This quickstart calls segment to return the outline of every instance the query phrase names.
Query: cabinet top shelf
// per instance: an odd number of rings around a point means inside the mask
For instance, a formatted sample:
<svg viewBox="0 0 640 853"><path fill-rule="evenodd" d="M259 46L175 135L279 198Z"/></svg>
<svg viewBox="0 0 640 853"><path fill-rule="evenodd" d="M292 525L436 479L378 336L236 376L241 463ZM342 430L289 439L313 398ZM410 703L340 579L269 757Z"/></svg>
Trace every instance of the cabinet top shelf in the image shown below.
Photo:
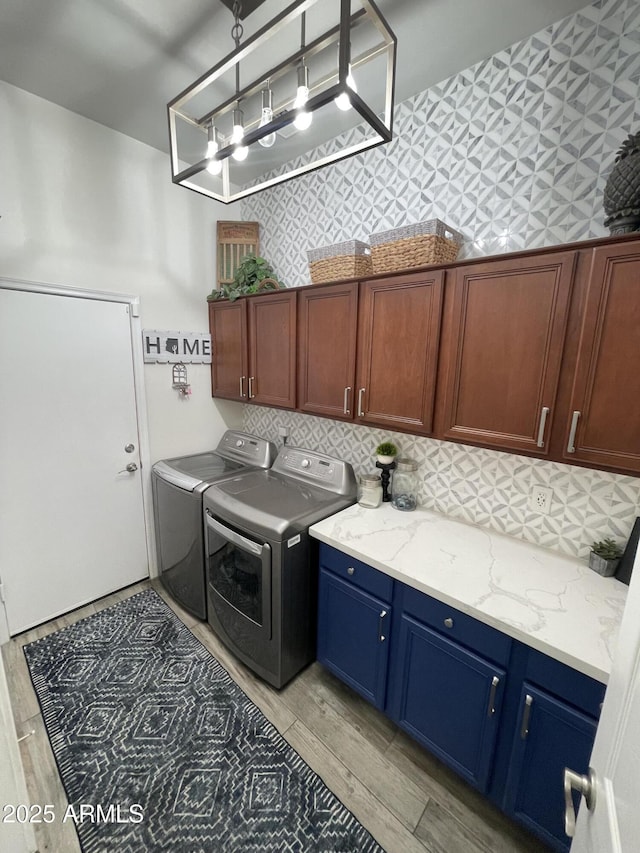
<svg viewBox="0 0 640 853"><path fill-rule="evenodd" d="M312 526L310 532L312 536L372 566L402 582L462 611L555 659L603 683L607 682L628 587L612 577L602 578L580 561L472 524L465 523L424 509L402 514L388 505L372 511L355 505Z"/></svg>

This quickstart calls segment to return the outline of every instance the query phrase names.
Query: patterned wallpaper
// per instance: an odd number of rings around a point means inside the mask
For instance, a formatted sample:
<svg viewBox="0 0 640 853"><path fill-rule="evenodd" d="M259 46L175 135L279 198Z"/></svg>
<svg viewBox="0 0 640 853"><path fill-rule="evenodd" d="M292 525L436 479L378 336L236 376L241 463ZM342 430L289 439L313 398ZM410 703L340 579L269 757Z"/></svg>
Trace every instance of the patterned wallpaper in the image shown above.
<svg viewBox="0 0 640 853"><path fill-rule="evenodd" d="M437 216L466 235L461 257L470 257L604 236L602 194L616 151L625 136L640 126L640 0L600 0L579 12L396 106L394 142L244 200L242 218L261 222L261 249L290 287L308 283L307 249L355 238L367 241L369 234ZM422 502L426 506L574 556L584 556L592 539L610 535L624 542L640 509L640 479L399 434L393 438L404 453L421 460ZM383 434L377 430L289 412L245 406L244 427L278 441L277 425L290 424L293 443L312 448L334 447L334 454L350 461L358 472L371 469L373 450ZM532 484L551 485L553 492L552 513L546 517L528 509L528 496Z"/></svg>

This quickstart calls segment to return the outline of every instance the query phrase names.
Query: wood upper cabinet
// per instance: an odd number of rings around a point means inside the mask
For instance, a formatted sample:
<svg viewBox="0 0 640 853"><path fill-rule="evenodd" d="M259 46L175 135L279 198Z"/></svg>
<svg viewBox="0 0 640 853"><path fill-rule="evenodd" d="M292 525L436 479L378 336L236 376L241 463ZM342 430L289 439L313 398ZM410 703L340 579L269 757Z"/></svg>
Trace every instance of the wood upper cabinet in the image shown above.
<svg viewBox="0 0 640 853"><path fill-rule="evenodd" d="M354 394L358 292L357 282L303 289L298 294L298 408L302 411L311 412L339 419L352 419L354 410Z"/></svg>
<svg viewBox="0 0 640 853"><path fill-rule="evenodd" d="M576 253L566 252L465 265L452 272L454 279L449 310L449 331L446 343L448 369L444 380L442 438L494 446L504 449L532 451L539 455L547 455L555 408Z"/></svg>
<svg viewBox="0 0 640 853"><path fill-rule="evenodd" d="M238 400L246 400L248 368L247 359L247 315L246 300L241 299L236 301L209 302L209 324L212 341L212 364L211 368L212 388L212 396Z"/></svg>
<svg viewBox="0 0 640 853"><path fill-rule="evenodd" d="M249 355L248 399L253 403L288 408L295 408L296 344L296 292L280 292L247 299Z"/></svg>
<svg viewBox="0 0 640 853"><path fill-rule="evenodd" d="M287 408L295 408L296 308L296 292L278 292L240 299L233 302L209 302L209 321L212 338L212 396Z"/></svg>
<svg viewBox="0 0 640 853"><path fill-rule="evenodd" d="M636 242L630 245L615 245L596 248L593 253L570 406L565 423L564 459L569 462L579 460L597 466L607 466L640 473L640 244Z"/></svg>
<svg viewBox="0 0 640 853"><path fill-rule="evenodd" d="M354 404L359 422L429 434L432 430L436 375L441 317L444 271L437 270L362 282L360 288L358 335L357 373Z"/></svg>

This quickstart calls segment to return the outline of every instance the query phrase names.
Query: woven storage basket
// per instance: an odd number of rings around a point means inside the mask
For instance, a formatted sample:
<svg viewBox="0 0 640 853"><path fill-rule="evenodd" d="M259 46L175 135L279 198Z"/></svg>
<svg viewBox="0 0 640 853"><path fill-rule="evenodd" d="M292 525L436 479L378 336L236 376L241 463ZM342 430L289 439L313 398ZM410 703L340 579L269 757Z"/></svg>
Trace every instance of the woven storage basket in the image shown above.
<svg viewBox="0 0 640 853"><path fill-rule="evenodd" d="M370 235L373 273L381 273L413 268L433 264L439 264L455 261L464 237L439 219L434 219L375 234Z"/></svg>
<svg viewBox="0 0 640 853"><path fill-rule="evenodd" d="M360 277L371 275L372 271L371 250L369 245L361 241L353 240L316 249L307 251L311 278L313 284L342 279Z"/></svg>

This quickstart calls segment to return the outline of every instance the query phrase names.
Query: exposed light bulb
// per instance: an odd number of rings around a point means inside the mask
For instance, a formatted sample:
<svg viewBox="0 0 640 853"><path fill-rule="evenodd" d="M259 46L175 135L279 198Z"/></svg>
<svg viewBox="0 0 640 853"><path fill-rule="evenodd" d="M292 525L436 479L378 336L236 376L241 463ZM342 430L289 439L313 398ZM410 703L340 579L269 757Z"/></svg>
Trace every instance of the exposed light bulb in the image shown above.
<svg viewBox="0 0 640 853"><path fill-rule="evenodd" d="M231 143L235 145L234 151L232 152L232 156L236 161L241 162L245 160L248 155L248 147L244 146L240 144L244 137L243 112L239 107L233 110L233 129L231 137Z"/></svg>
<svg viewBox="0 0 640 853"><path fill-rule="evenodd" d="M338 108L343 111L348 111L351 107L351 100L349 95L347 92L343 92L335 98L335 103ZM357 93L357 87L349 65L348 75L346 79L346 84L353 92Z"/></svg>
<svg viewBox="0 0 640 853"><path fill-rule="evenodd" d="M298 67L298 79L297 92L294 104L294 108L297 112L293 123L297 130L304 130L308 129L312 122L312 113L308 112L305 107L309 97L308 74L308 67L302 62Z"/></svg>
<svg viewBox="0 0 640 853"><path fill-rule="evenodd" d="M207 170L211 175L219 175L222 170L222 162L216 158L219 147L216 138L216 131L212 124L207 129L208 137L206 156L207 161L208 159Z"/></svg>
<svg viewBox="0 0 640 853"><path fill-rule="evenodd" d="M262 115L259 127L263 127L273 121L272 96L271 88L267 88L262 91ZM260 145L265 148L271 148L274 144L276 140L276 133L271 133L258 140Z"/></svg>

